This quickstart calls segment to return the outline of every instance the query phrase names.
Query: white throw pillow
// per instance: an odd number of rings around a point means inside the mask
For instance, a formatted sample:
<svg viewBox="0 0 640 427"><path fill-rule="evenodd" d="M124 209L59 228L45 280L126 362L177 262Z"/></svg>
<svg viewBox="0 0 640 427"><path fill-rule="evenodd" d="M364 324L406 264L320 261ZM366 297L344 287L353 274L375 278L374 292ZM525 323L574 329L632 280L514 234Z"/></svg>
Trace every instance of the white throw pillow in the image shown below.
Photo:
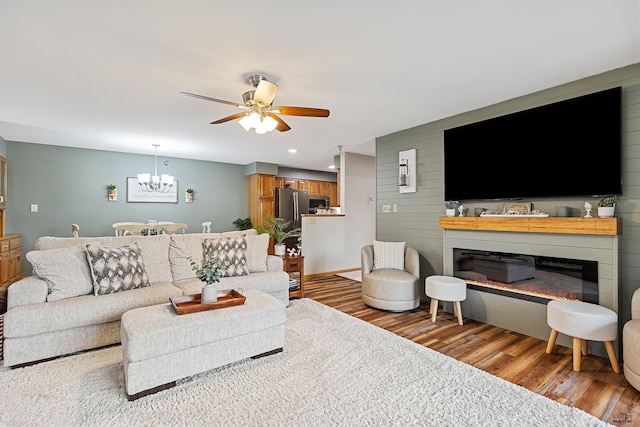
<svg viewBox="0 0 640 427"><path fill-rule="evenodd" d="M250 273L257 272L263 272L267 271L267 265L268 249L270 236L265 233L258 235L246 235L247 245L247 266Z"/></svg>
<svg viewBox="0 0 640 427"><path fill-rule="evenodd" d="M383 242L374 240L373 244L374 264L373 269L380 269L384 268L404 270L405 242Z"/></svg>
<svg viewBox="0 0 640 427"><path fill-rule="evenodd" d="M40 251L36 250L28 252L26 255L27 260L32 264L34 273L47 282L49 290L47 301L53 301L85 295L93 293L93 284L85 250L78 247L70 247L66 248L45 250Z"/></svg>

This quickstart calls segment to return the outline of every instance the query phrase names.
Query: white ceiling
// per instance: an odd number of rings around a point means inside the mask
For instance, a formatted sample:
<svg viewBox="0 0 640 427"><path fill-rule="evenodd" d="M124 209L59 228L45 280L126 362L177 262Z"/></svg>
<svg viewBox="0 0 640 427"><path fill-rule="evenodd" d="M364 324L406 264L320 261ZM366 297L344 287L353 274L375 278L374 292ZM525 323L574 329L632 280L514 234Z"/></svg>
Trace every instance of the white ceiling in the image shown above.
<svg viewBox="0 0 640 427"><path fill-rule="evenodd" d="M376 137L631 64L640 62L640 0L551 0L523 1L503 0L465 1L405 0L397 2L362 0L308 2L297 0L256 1L136 0L87 1L0 0L0 137L10 140L153 155L153 143L160 144L158 155L244 164L257 161L324 171L342 144L344 151L374 155ZM210 122L240 111L233 107L177 94L184 91L240 103L242 93L251 89L245 78L259 72L280 86L274 104L326 108L332 112L329 118L281 116L293 130L260 135L245 132L235 121L213 126ZM297 148L298 154L288 154L288 148Z"/></svg>

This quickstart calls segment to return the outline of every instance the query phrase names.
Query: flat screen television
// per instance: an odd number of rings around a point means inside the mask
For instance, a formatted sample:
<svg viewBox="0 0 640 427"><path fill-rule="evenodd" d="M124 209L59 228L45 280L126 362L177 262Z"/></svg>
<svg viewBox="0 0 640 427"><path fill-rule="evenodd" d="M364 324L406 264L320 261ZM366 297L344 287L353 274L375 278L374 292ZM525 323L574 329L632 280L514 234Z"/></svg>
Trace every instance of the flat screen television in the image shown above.
<svg viewBox="0 0 640 427"><path fill-rule="evenodd" d="M564 198L622 194L621 149L621 87L606 90L462 126L444 131L444 179L445 201L456 201L546 198Z"/></svg>

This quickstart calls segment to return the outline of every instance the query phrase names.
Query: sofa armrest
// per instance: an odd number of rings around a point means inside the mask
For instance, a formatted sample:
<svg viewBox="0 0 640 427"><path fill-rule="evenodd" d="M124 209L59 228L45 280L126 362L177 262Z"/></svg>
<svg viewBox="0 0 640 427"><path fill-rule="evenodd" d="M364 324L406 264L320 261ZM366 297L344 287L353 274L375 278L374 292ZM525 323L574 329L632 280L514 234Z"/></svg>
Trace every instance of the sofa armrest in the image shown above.
<svg viewBox="0 0 640 427"><path fill-rule="evenodd" d="M273 255L268 255L267 258L267 271L273 272L274 271L283 271L284 269L283 259L281 257Z"/></svg>
<svg viewBox="0 0 640 427"><path fill-rule="evenodd" d="M48 291L48 285L46 281L37 276L28 276L10 285L8 289L7 302L7 309L18 306L37 303L42 303L47 301Z"/></svg>
<svg viewBox="0 0 640 427"><path fill-rule="evenodd" d="M631 304L631 319L640 319L640 288L637 288L632 297Z"/></svg>
<svg viewBox="0 0 640 427"><path fill-rule="evenodd" d="M419 256L418 251L411 247L407 247L405 254L405 270L415 276L420 277L419 266Z"/></svg>
<svg viewBox="0 0 640 427"><path fill-rule="evenodd" d="M366 245L361 248L361 272L363 276L372 272L373 266L373 245Z"/></svg>

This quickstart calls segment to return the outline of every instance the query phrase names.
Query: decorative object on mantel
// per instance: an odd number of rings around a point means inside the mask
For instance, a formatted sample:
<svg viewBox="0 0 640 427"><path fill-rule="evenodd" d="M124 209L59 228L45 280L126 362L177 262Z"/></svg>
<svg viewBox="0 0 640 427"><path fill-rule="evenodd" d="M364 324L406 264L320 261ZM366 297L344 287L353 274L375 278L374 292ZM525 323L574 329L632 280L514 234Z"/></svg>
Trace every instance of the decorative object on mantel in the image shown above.
<svg viewBox="0 0 640 427"><path fill-rule="evenodd" d="M568 206L556 206L556 216L561 217L569 217L570 215L570 207Z"/></svg>
<svg viewBox="0 0 640 427"><path fill-rule="evenodd" d="M616 200L617 200L617 196L613 195L605 196L600 198L598 205L598 216L605 218L614 216Z"/></svg>
<svg viewBox="0 0 640 427"><path fill-rule="evenodd" d="M168 192L172 187L174 183L174 177L167 174L158 175L157 166L157 149L160 144L151 144L155 147L154 166L154 175L152 176L148 173L143 173L137 174L138 183L143 192Z"/></svg>
<svg viewBox="0 0 640 427"><path fill-rule="evenodd" d="M532 208L532 204L529 202L522 202L518 203L506 203L503 207L503 213L508 214L526 214L531 213Z"/></svg>
<svg viewBox="0 0 640 427"><path fill-rule="evenodd" d="M416 192L416 149L412 149L399 152L398 182L399 193L409 193Z"/></svg>
<svg viewBox="0 0 640 427"><path fill-rule="evenodd" d="M457 209L459 213L460 218L461 217L465 216L464 213L464 205L460 204L460 205Z"/></svg>
<svg viewBox="0 0 640 427"><path fill-rule="evenodd" d="M591 212L592 208L592 204L588 202L585 202L584 206L586 211L586 215L583 217L588 218L592 218Z"/></svg>
<svg viewBox="0 0 640 427"><path fill-rule="evenodd" d="M193 197L194 189L192 188L187 188L186 191L185 198L185 202L188 203L192 203L193 201Z"/></svg>
<svg viewBox="0 0 640 427"><path fill-rule="evenodd" d="M194 261L192 257L187 257L193 270L198 278L206 284L202 287L201 298L201 304L217 302L217 287L216 283L220 281L220 278L229 267L229 262L227 261L221 262L217 257L214 251L207 253L205 253L200 266Z"/></svg>
<svg viewBox="0 0 640 427"><path fill-rule="evenodd" d="M117 186L113 184L109 184L107 187L108 191L108 201L117 201Z"/></svg>
<svg viewBox="0 0 640 427"><path fill-rule="evenodd" d="M278 256L284 256L286 252L286 245L284 244L284 240L295 235L302 230L299 228L295 228L285 232L285 230L292 221L287 221L282 218L276 218L270 215L264 215L265 222L256 228L259 234L266 233L273 237L275 242L274 249L274 254Z"/></svg>
<svg viewBox="0 0 640 427"><path fill-rule="evenodd" d="M446 211L446 216L452 217L456 216L456 208L459 202L457 201L447 201L446 203L445 201Z"/></svg>

